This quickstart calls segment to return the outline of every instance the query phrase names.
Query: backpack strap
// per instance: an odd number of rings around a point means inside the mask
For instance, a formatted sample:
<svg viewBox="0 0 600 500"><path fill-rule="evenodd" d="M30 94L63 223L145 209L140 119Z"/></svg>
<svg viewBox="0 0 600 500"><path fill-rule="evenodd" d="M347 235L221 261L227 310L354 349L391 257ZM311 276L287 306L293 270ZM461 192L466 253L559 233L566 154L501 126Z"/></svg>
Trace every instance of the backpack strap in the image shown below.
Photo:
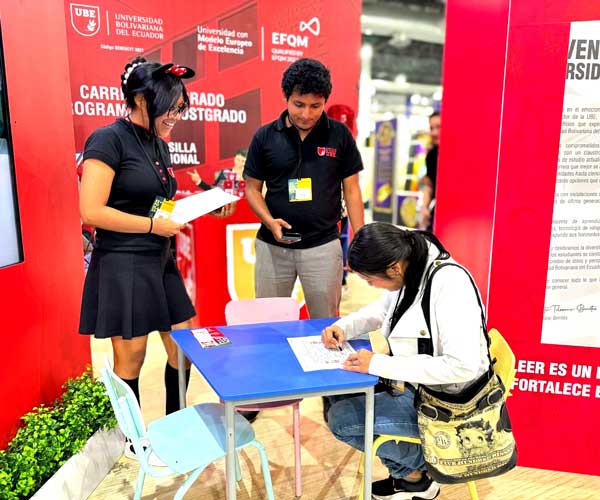
<svg viewBox="0 0 600 500"><path fill-rule="evenodd" d="M489 362L489 369L491 372L493 363L490 355L489 348L491 341L488 334L482 302L475 283L472 277L465 268L455 263L450 262L440 263L437 260L433 265L433 270L429 273L421 301L421 305L428 330L430 334L429 338L418 338L418 350L419 354L424 354L433 355L433 341L431 336L431 321L430 300L431 290L433 278L438 271L444 267L449 266L457 267L464 270L468 277L473 287L480 308L482 325L483 331L486 341L488 347L487 351Z"/></svg>

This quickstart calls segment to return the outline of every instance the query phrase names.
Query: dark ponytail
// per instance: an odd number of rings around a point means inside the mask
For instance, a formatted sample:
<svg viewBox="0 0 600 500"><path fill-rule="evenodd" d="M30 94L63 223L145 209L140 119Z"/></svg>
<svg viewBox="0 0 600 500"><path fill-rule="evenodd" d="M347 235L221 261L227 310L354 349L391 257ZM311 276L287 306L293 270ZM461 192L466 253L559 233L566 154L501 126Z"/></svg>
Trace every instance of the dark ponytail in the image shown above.
<svg viewBox="0 0 600 500"><path fill-rule="evenodd" d="M378 276L389 279L385 271L397 262L406 261L407 265L404 275L404 292L400 301L396 305L392 319L391 329L413 303L417 296L420 284L427 265L430 242L440 251L439 259L445 259L449 257L449 253L433 234L423 231L415 231L402 229L392 224L378 222L363 226L355 235L348 252L348 262L352 270L368 276Z"/></svg>

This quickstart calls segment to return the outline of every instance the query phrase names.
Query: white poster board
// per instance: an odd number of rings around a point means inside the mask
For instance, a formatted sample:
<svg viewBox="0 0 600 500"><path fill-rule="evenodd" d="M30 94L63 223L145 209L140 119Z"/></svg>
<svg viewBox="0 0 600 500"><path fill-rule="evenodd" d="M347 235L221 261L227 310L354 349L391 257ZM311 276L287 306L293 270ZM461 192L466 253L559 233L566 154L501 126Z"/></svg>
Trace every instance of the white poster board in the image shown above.
<svg viewBox="0 0 600 500"><path fill-rule="evenodd" d="M543 323L541 343L600 347L600 217L600 20L571 23L558 164Z"/></svg>

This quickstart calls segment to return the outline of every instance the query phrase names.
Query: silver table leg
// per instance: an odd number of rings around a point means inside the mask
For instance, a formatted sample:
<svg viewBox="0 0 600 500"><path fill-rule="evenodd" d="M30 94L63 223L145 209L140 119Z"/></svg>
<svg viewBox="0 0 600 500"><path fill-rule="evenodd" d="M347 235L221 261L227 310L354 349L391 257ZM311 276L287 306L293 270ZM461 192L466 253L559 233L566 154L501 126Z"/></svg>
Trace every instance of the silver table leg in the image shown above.
<svg viewBox="0 0 600 500"><path fill-rule="evenodd" d="M184 354L181 348L177 345L178 369L179 397L180 409L186 408L186 396L185 373L185 359Z"/></svg>
<svg viewBox="0 0 600 500"><path fill-rule="evenodd" d="M365 411L365 431L364 454L364 483L363 498L366 500L371 500L372 463L372 451L373 441L374 419L374 387L369 387L366 392Z"/></svg>
<svg viewBox="0 0 600 500"><path fill-rule="evenodd" d="M226 500L236 500L236 483L235 450L235 436L234 413L234 403L225 401L226 433Z"/></svg>

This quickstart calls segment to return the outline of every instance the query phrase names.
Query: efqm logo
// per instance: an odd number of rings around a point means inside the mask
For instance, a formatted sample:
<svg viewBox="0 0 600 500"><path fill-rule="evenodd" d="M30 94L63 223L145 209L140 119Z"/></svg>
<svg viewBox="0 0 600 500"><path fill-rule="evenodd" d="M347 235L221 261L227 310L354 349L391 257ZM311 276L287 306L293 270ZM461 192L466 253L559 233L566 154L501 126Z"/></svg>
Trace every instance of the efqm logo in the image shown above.
<svg viewBox="0 0 600 500"><path fill-rule="evenodd" d="M300 32L308 31L314 35L319 37L320 31L320 22L318 17L314 17L307 21L301 21L299 26Z"/></svg>
<svg viewBox="0 0 600 500"><path fill-rule="evenodd" d="M273 45L286 45L293 48L308 48L309 44L309 37L305 34L302 35L294 33L293 34L280 32L272 32L272 41ZM315 36L319 36L320 32L320 21L316 16L307 21L300 21L299 28L300 33L304 33L307 32ZM302 56L301 53L296 55Z"/></svg>
<svg viewBox="0 0 600 500"><path fill-rule="evenodd" d="M99 32L100 26L100 10L98 6L91 6L89 5L70 3L70 14L71 24L74 30L79 34L83 36L94 36Z"/></svg>

